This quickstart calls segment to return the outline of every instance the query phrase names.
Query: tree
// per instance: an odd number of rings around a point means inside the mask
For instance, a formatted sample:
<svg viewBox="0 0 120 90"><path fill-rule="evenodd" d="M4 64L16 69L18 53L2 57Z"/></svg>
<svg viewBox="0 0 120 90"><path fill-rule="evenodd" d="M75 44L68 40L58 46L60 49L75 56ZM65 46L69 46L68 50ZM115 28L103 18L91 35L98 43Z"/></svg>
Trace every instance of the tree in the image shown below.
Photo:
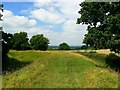
<svg viewBox="0 0 120 90"><path fill-rule="evenodd" d="M32 38L30 40L30 42L32 49L39 50L47 50L49 42L48 38L44 37L43 34L39 34L32 36Z"/></svg>
<svg viewBox="0 0 120 90"><path fill-rule="evenodd" d="M4 64L7 56L7 54L9 51L8 42L7 44L8 38L8 34L3 32L3 30L2 32L3 28L4 27L0 26L0 36L3 36L1 37L0 38L0 51L1 49L0 55L2 51L2 61ZM0 4L0 9L3 13L3 4ZM3 21L2 16L3 16L0 12L0 21Z"/></svg>
<svg viewBox="0 0 120 90"><path fill-rule="evenodd" d="M3 50L2 51L3 57L7 54L11 45L12 34L3 32L4 31L0 31L2 32L2 37L3 41L2 39L2 44L3 48L2 46Z"/></svg>
<svg viewBox="0 0 120 90"><path fill-rule="evenodd" d="M86 45L82 45L81 48L81 50L85 50L89 47Z"/></svg>
<svg viewBox="0 0 120 90"><path fill-rule="evenodd" d="M3 32L2 30L2 58L3 64L5 62L7 55L7 53L9 52L8 41L7 43L9 36L8 38L8 34Z"/></svg>
<svg viewBox="0 0 120 90"><path fill-rule="evenodd" d="M7 55L9 51L10 47L9 48L11 37L12 34L3 32L4 31L0 31L2 32L2 71L4 71L8 66L9 60Z"/></svg>
<svg viewBox="0 0 120 90"><path fill-rule="evenodd" d="M14 34L12 39L13 41L13 49L16 50L29 50L30 48L30 46L28 42L29 38L28 40L27 33L25 32L19 32L21 33L16 33Z"/></svg>
<svg viewBox="0 0 120 90"><path fill-rule="evenodd" d="M81 17L77 19L77 24L83 23L81 24L87 24L88 26L87 30L88 32L85 36L84 41L83 39L83 43L84 43L91 46L92 47L96 48L94 49L108 48L112 51L116 52L114 53L119 53L120 51L120 9L119 11L120 5L120 1L118 2L84 2L79 5L82 7L80 11L77 12L82 15L81 16Z"/></svg>
<svg viewBox="0 0 120 90"><path fill-rule="evenodd" d="M13 40L12 42L13 35L9 33L6 33L2 31L2 36L5 43L7 43L7 47L8 45L9 49L12 49L13 43L12 44Z"/></svg>
<svg viewBox="0 0 120 90"><path fill-rule="evenodd" d="M63 42L63 44L62 42L59 46L59 50L70 50L70 46L66 43Z"/></svg>
<svg viewBox="0 0 120 90"><path fill-rule="evenodd" d="M1 66L3 67L1 67L0 68L2 68L2 70L3 72L6 66L7 68L8 58L7 54L9 51L9 43L11 38L11 34L7 33L6 34L3 30L2 32L3 28L4 27L0 26L0 54L1 56L0 57L2 57L2 65L1 65L0 66ZM0 9L3 13L3 4L0 4ZM2 16L3 16L0 12L0 21L3 21ZM1 63L0 61L0 65Z"/></svg>

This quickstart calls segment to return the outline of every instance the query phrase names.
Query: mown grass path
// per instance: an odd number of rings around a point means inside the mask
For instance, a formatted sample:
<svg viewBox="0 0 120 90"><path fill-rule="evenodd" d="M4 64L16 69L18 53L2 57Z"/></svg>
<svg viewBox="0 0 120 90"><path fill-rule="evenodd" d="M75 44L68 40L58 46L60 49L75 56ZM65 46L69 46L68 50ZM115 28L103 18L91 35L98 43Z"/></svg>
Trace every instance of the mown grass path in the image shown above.
<svg viewBox="0 0 120 90"><path fill-rule="evenodd" d="M8 74L4 75L3 78L3 88L117 88L119 83L118 79L118 75L116 72L112 71L102 68L96 67L95 64L96 62L79 54L67 51L31 51L10 51L9 53L9 57L16 59L17 61L24 62L29 62L31 63L27 64L21 68L20 68L17 70L12 72L8 72Z"/></svg>

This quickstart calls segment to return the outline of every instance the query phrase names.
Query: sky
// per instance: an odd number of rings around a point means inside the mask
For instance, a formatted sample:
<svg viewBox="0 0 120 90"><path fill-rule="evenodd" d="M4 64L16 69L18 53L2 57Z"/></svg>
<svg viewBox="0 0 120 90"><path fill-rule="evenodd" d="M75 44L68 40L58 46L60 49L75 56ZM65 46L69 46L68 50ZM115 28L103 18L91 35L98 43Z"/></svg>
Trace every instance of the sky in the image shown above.
<svg viewBox="0 0 120 90"><path fill-rule="evenodd" d="M78 14L78 10L79 11L81 7L78 5L83 1L78 0L74 1L67 1L43 0L39 1L37 0L33 2L3 2L4 6L4 10L3 17L4 20L2 24L5 32L14 34L15 33L19 33L17 32L23 31L28 33L28 37L30 38L34 35L38 34L42 34L50 40L50 45L56 46L63 42L65 42L69 44L71 46L78 46L82 45L82 43L84 36L87 32L86 30L87 26L85 25L80 24L76 24L77 18L81 17L80 16L80 14Z"/></svg>

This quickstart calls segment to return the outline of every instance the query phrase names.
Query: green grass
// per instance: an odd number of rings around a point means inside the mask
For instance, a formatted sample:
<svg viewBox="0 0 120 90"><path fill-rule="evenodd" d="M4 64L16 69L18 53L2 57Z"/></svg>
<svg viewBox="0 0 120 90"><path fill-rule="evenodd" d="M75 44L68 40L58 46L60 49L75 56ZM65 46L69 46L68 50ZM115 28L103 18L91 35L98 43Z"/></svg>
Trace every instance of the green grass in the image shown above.
<svg viewBox="0 0 120 90"><path fill-rule="evenodd" d="M21 62L20 64L23 62L30 62L30 63L25 65L14 71L8 71L3 77L3 84L2 82L3 88L117 88L118 86L118 73L115 72L108 69L100 68L101 67L96 67L93 63L88 61L84 58L80 56L77 56L70 52L58 51L17 51L13 51L11 50L8 55L9 55L10 58L13 58L18 61Z"/></svg>
<svg viewBox="0 0 120 90"><path fill-rule="evenodd" d="M109 67L110 68L118 72L120 72L120 57L113 53L108 54L104 54L98 53L94 51L86 52L82 52L78 51L74 53L76 53L81 54L91 59L96 62L96 65L100 67L107 68Z"/></svg>
<svg viewBox="0 0 120 90"><path fill-rule="evenodd" d="M106 56L108 55L104 54L99 54L93 51L89 52L81 52L77 51L76 53L82 54L83 55L91 59L96 62L99 66L106 66Z"/></svg>

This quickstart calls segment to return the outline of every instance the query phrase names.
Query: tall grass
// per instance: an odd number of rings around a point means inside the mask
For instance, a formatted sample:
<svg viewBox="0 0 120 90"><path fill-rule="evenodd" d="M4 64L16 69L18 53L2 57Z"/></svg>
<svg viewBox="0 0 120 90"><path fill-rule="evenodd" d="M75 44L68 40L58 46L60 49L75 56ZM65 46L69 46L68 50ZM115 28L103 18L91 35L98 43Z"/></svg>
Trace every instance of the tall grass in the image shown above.
<svg viewBox="0 0 120 90"><path fill-rule="evenodd" d="M24 66L19 69L18 69L13 72L9 71L8 73L3 76L3 88L117 88L118 86L118 74L115 72L107 70L107 69L96 67L95 66L93 63L86 60L83 57L77 56L69 52L59 51L17 51L10 51L8 55L9 55L10 58L14 58L16 60L20 62L31 62L31 63Z"/></svg>
<svg viewBox="0 0 120 90"><path fill-rule="evenodd" d="M94 51L93 53L93 51L89 52L80 52L78 51L77 53L81 54L88 57L89 58L90 58L94 61L100 66L106 66L106 56L108 55L103 54L99 54Z"/></svg>
<svg viewBox="0 0 120 90"><path fill-rule="evenodd" d="M76 53L78 53L88 57L89 58L90 58L98 64L95 65L102 67L107 67L119 72L120 70L120 57L112 53L108 54L101 54L94 51L86 52L81 52L77 51Z"/></svg>

